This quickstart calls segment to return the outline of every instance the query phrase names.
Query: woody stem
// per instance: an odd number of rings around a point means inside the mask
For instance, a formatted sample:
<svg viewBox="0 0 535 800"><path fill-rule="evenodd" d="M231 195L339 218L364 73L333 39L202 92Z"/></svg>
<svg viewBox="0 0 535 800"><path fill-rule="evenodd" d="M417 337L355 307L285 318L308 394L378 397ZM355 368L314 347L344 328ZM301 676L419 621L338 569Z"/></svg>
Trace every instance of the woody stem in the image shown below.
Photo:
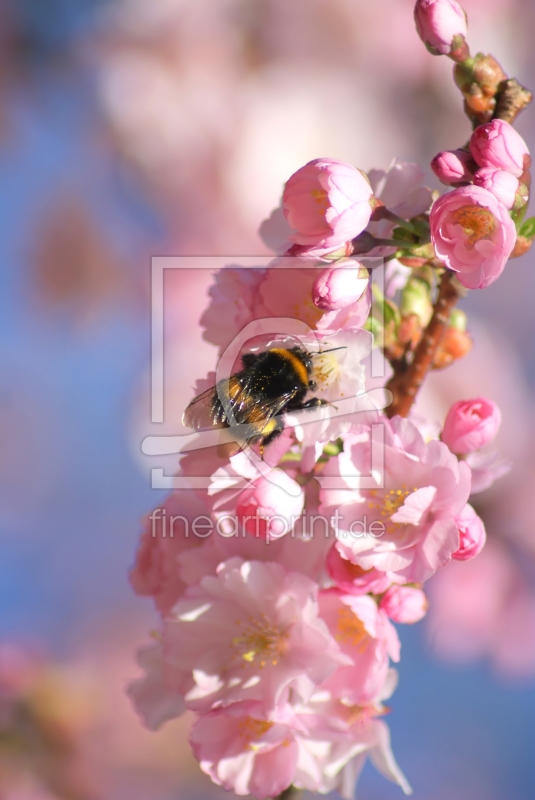
<svg viewBox="0 0 535 800"><path fill-rule="evenodd" d="M453 273L446 269L441 280L438 297L435 303L432 317L415 351L412 361L408 364L405 360L394 365L394 375L385 387L393 393L393 402L386 410L386 414L390 418L396 415L407 416L426 375L432 365L435 354L448 325L451 314L460 296Z"/></svg>

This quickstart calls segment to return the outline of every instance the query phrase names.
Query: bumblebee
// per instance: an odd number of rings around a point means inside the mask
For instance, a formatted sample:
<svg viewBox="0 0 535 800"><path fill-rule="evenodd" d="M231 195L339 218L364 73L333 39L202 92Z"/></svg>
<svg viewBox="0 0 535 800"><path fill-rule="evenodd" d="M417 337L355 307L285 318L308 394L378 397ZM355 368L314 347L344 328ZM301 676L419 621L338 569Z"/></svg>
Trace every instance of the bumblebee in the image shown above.
<svg viewBox="0 0 535 800"><path fill-rule="evenodd" d="M280 435L285 428L281 417L282 413L316 408L323 405L327 405L327 401L314 397L305 401L306 394L317 387L312 378L312 354L299 346L288 349L275 347L260 353L247 353L242 356L242 369L228 379L223 380L193 399L183 414L183 425L197 429L218 428L228 427L235 428L236 439L239 443L233 455L246 445L259 443L261 456L265 447Z"/></svg>

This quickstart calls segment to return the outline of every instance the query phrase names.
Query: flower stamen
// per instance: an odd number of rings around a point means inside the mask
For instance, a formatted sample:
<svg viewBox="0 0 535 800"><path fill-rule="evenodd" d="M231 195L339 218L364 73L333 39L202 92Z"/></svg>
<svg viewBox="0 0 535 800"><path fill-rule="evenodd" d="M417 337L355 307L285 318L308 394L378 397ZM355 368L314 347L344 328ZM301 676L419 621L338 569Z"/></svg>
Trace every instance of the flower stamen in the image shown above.
<svg viewBox="0 0 535 800"><path fill-rule="evenodd" d="M270 663L275 667L286 649L286 641L289 635L288 631L282 631L270 623L264 614L260 619L250 618L248 624L237 621L236 625L243 626L242 634L233 638L232 643L237 653L246 663L253 664L258 657L258 665L261 669Z"/></svg>
<svg viewBox="0 0 535 800"><path fill-rule="evenodd" d="M494 231L496 226L496 219L490 210L477 205L467 205L459 208L452 214L457 223L461 225L468 240L468 244L472 246L478 241L484 238L488 238Z"/></svg>
<svg viewBox="0 0 535 800"><path fill-rule="evenodd" d="M336 638L338 642L349 644L352 646L357 647L360 651L364 650L369 636L362 621L357 617L351 609L347 607L339 608Z"/></svg>
<svg viewBox="0 0 535 800"><path fill-rule="evenodd" d="M340 374L340 364L335 354L315 354L313 365L312 377L319 391L324 391L338 379Z"/></svg>

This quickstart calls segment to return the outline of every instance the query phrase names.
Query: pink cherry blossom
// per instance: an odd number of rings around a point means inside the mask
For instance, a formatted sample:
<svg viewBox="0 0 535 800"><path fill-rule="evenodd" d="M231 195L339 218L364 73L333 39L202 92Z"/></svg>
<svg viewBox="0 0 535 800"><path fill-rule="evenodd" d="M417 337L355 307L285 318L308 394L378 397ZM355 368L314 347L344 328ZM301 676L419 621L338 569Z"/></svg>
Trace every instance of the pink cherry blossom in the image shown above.
<svg viewBox="0 0 535 800"><path fill-rule="evenodd" d="M207 486L195 491L205 503L206 534L193 532L193 538L216 536L222 537L249 536L269 542L284 536L294 529L303 511L304 505L304 490L288 471L273 467L295 442L289 426L277 440L266 449L264 459L254 462L248 452L242 451L229 458L218 454L216 448L205 448L187 453L182 459L181 464L184 476L204 476ZM214 521L210 529L210 520Z"/></svg>
<svg viewBox="0 0 535 800"><path fill-rule="evenodd" d="M209 775L214 782L239 796L253 795L260 800L277 796L290 786L295 776L298 757L298 748L293 729L288 723L288 718L293 721L295 715L289 706L267 716L259 703L241 702L211 711L201 716L193 726L190 736L191 745L203 771Z"/></svg>
<svg viewBox="0 0 535 800"><path fill-rule="evenodd" d="M140 595L153 597L157 608L163 615L169 611L181 595L185 586L178 573L177 556L185 550L199 545L202 541L191 534L189 524L197 515L206 513L206 509L190 490L181 490L171 494L145 518L144 529L138 548L135 564L130 573L130 582L135 592Z"/></svg>
<svg viewBox="0 0 535 800"><path fill-rule="evenodd" d="M471 505L467 504L460 514L456 518L460 536L460 547L451 557L459 561L465 561L474 557L480 553L486 542L486 533L484 524Z"/></svg>
<svg viewBox="0 0 535 800"><path fill-rule="evenodd" d="M317 685L328 678L337 666L348 661L319 617L316 598L317 586L302 574L285 570L281 565L273 563L246 562L236 557L219 566L217 576L205 576L198 586L189 587L164 624L163 639L165 661L176 674L176 685L187 686L184 699L187 707L204 712L223 704L248 700L261 702L267 711L284 704L292 692L306 702Z"/></svg>
<svg viewBox="0 0 535 800"><path fill-rule="evenodd" d="M166 679L164 662L161 642L156 642L141 649L138 653L138 663L145 672L145 676L130 683L128 687L128 692L143 722L149 729L156 730L165 722L181 715L186 709L180 692L175 689Z"/></svg>
<svg viewBox="0 0 535 800"><path fill-rule="evenodd" d="M384 419L384 485L381 477L370 476L377 488L359 488L360 475L369 475L371 460L371 429L363 426L346 435L343 452L325 466L320 510L330 516L337 535L337 545L342 555L365 570L374 568L380 571L394 573L406 582L422 582L447 563L459 546L459 535L455 518L466 504L470 491L470 468L455 457L443 443L435 441L426 442L412 422L396 417L389 421Z"/></svg>
<svg viewBox="0 0 535 800"><path fill-rule="evenodd" d="M530 164L529 150L523 138L509 123L499 119L495 119L476 128L470 140L470 149L473 156L478 165L483 168L493 168L508 171L519 179Z"/></svg>
<svg viewBox="0 0 535 800"><path fill-rule="evenodd" d="M254 298L264 274L264 270L260 268L256 269L250 268L229 266L216 271L214 282L209 291L210 303L202 315L200 323L204 330L204 337L207 341L222 347L228 346L239 332L250 322L255 318L252 311Z"/></svg>
<svg viewBox="0 0 535 800"><path fill-rule="evenodd" d="M296 244L314 248L318 247L335 249L352 239L364 230L370 218L372 210L372 190L368 180L364 173L347 163L329 158L320 158L310 162L293 174L287 182L284 189L282 203L285 215L294 232L291 238Z"/></svg>
<svg viewBox="0 0 535 800"><path fill-rule="evenodd" d="M291 534L277 539L263 539L243 534L238 527L223 534L216 532L204 540L200 547L184 551L178 556L179 574L185 585L190 586L200 583L205 575L216 575L219 565L232 558L238 557L251 561L276 562L289 571L297 571L321 585L326 582L325 557L334 540L334 533L329 530L319 515L316 496L318 486L312 481L306 485L306 515L300 518Z"/></svg>
<svg viewBox="0 0 535 800"><path fill-rule="evenodd" d="M312 290L313 303L323 311L335 311L357 302L362 296L369 284L369 272L356 261L350 259L338 261L335 268L327 268L319 274L314 283Z"/></svg>
<svg viewBox="0 0 535 800"><path fill-rule="evenodd" d="M490 167L479 169L474 176L474 184L483 188L489 191L508 209L512 209L517 200L520 183L518 179L512 173L499 169Z"/></svg>
<svg viewBox="0 0 535 800"><path fill-rule="evenodd" d="M270 472L269 478L260 478L240 494L236 509L238 519L243 527L250 535L262 538L279 538L292 530L304 507L304 491L287 473L280 469L276 469Z"/></svg>
<svg viewBox="0 0 535 800"><path fill-rule="evenodd" d="M506 208L489 191L478 186L473 185L455 189L439 198L433 205L430 215L431 239L438 257L451 269L456 272L459 280L467 288L485 288L494 282L500 275L514 247L516 240L516 231L515 226Z"/></svg>
<svg viewBox="0 0 535 800"><path fill-rule="evenodd" d="M458 454L467 454L481 449L493 441L497 434L501 423L501 413L495 402L485 398L477 398L472 400L461 400L454 404L448 412L441 435L442 441L447 444L451 451Z"/></svg>
<svg viewBox="0 0 535 800"><path fill-rule="evenodd" d="M392 620L399 623L410 624L420 621L426 614L428 605L426 596L422 590L414 586L392 586L382 597L379 606Z"/></svg>
<svg viewBox="0 0 535 800"><path fill-rule="evenodd" d="M465 460L470 467L472 472L472 482L471 495L479 494L492 486L494 482L508 473L511 469L512 463L509 459L503 458L497 450L486 451L478 451L468 454Z"/></svg>
<svg viewBox="0 0 535 800"><path fill-rule="evenodd" d="M346 800L353 800L356 781L368 756L375 767L383 776L399 785L406 794L410 794L412 790L396 762L391 749L389 729L383 721L377 718L386 712L381 702L390 697L397 683L397 676L394 670L389 670L384 684L372 703L357 706L334 699L328 692L318 691L306 706L297 708L298 717L307 730L306 735L295 734L300 748L296 774L293 783L296 787L323 794L336 791Z"/></svg>
<svg viewBox="0 0 535 800"><path fill-rule="evenodd" d="M435 174L441 182L447 185L454 186L470 183L472 180L473 174L477 167L470 153L466 150L458 149L451 151L443 151L437 154L431 162L431 166Z"/></svg>
<svg viewBox="0 0 535 800"><path fill-rule="evenodd" d="M456 36L467 36L467 25L465 12L456 0L417 0L414 11L415 21L418 34L430 52L436 55L449 55L452 50Z"/></svg>
<svg viewBox="0 0 535 800"><path fill-rule="evenodd" d="M400 645L397 634L384 611L378 608L377 603L369 596L344 595L334 588L320 592L319 599L320 613L344 653L350 657L352 663L338 668L335 673L322 684L322 688L328 690L333 697L339 698L348 704L363 705L372 701L377 695L386 680L389 666L389 656L395 661L399 661Z"/></svg>
<svg viewBox="0 0 535 800"><path fill-rule="evenodd" d="M240 796L251 794L261 799L277 796L291 785L323 794L337 790L345 800L352 800L358 775L368 755L382 775L402 786L406 794L411 791L392 754L388 726L376 717L385 712L380 700L389 697L397 680L391 670L373 703L357 706L342 704L325 691L318 692L307 705L286 705L267 714L259 703L241 702L213 710L201 716L193 727L190 738L193 750L203 770L218 784Z"/></svg>
<svg viewBox="0 0 535 800"><path fill-rule="evenodd" d="M398 161L394 158L388 170L371 169L368 174L374 195L384 203L387 208L403 219L409 219L427 211L432 203L432 194L430 189L422 184L426 175L419 165L415 163ZM366 230L378 238L391 238L392 229L396 226L391 220L383 219L378 221L373 221L368 224ZM370 251L370 256L386 256L395 253L396 247L380 246ZM388 274L394 267L398 273L407 275L411 272L394 259L388 263L387 272L387 283L389 278ZM407 280L400 284L399 288L403 288Z"/></svg>

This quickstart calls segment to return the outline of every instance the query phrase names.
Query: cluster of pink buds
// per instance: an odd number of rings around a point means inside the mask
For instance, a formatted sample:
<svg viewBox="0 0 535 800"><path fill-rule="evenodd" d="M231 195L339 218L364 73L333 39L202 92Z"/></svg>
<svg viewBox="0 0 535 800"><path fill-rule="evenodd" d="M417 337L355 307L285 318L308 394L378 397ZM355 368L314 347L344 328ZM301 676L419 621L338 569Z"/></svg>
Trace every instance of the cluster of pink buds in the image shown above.
<svg viewBox="0 0 535 800"><path fill-rule="evenodd" d="M385 703L395 689L400 646L395 624L417 623L426 613L425 582L452 561L474 558L485 544L485 526L468 501L504 472L488 448L501 425L496 403L483 397L454 404L442 426L412 413L412 404L427 370L448 366L472 347L465 314L454 307L466 288L484 288L497 279L520 238L530 239L532 221L522 222L528 199L529 153L510 123L497 118L477 126L468 147L437 155L432 168L452 189L438 199L425 187L419 166L395 161L388 171L367 174L345 162L318 158L295 171L284 187L281 206L261 228L278 254L267 268L227 267L217 273L202 320L205 338L224 353L237 339L241 360L217 381L203 380L185 414L185 424L202 431L180 459L179 488L147 517L131 580L136 593L152 597L161 616L160 628L138 659L145 673L129 690L144 723L153 729L187 709L196 716L189 740L202 770L227 790L264 799L304 790L353 797L355 781L368 756L379 771L409 794L410 788L391 751ZM455 0L418 0L415 11L418 32L432 53L447 55L466 70L470 67L465 14ZM384 368L381 392L373 366L379 361ZM492 95L495 109L501 103L498 89Z"/></svg>
<svg viewBox="0 0 535 800"><path fill-rule="evenodd" d="M531 178L529 171L531 160L527 146L523 139L508 122L496 119L476 128L470 139L468 150L445 151L438 154L432 161L433 170L442 182L457 188L442 197L434 206L430 215L431 235L436 254L451 269L458 273L459 280L466 288L485 288L498 278L517 243L517 227L509 211L515 211L517 220L528 203ZM529 249L523 246L522 253Z"/></svg>

